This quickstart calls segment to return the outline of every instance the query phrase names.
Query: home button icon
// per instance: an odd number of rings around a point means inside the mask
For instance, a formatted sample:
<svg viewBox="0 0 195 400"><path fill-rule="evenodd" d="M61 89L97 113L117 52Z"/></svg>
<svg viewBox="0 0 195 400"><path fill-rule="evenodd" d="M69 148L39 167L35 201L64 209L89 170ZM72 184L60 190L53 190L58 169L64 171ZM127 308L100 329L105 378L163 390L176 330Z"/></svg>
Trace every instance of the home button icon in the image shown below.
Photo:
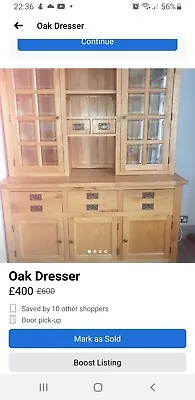
<svg viewBox="0 0 195 400"><path fill-rule="evenodd" d="M93 387L94 391L97 392L102 392L103 388L103 387L102 383L95 383Z"/></svg>

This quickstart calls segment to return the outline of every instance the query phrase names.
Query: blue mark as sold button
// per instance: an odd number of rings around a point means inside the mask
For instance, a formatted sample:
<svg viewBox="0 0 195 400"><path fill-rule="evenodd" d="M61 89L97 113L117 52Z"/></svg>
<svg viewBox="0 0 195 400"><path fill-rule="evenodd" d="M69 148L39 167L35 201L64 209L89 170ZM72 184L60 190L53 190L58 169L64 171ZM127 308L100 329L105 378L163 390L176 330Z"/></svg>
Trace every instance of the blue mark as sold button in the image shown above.
<svg viewBox="0 0 195 400"><path fill-rule="evenodd" d="M176 51L178 47L178 39L18 39L18 50L23 51L161 51Z"/></svg>
<svg viewBox="0 0 195 400"><path fill-rule="evenodd" d="M186 348L186 331L183 329L13 329L9 331L9 347L12 348Z"/></svg>

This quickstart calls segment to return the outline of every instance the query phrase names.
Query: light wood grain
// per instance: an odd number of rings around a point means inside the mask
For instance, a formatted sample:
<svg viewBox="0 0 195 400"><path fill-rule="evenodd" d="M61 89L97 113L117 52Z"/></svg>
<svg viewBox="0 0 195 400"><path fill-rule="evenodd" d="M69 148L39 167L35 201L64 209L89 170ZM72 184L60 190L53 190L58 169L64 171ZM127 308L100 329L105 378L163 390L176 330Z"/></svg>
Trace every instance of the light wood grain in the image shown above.
<svg viewBox="0 0 195 400"><path fill-rule="evenodd" d="M156 262L176 262L182 192L182 187L188 181L174 173L174 168L178 107L180 70L167 69L167 84L165 88L151 86L151 69L145 69L144 87L134 87L129 79L129 69L77 69L23 69L21 73L16 70L0 70L0 84L4 130L9 176L0 183L3 205L8 257L9 262ZM143 113L129 113L128 96L144 94ZM160 164L148 163L148 150L150 145L163 145L162 159ZM148 138L149 122L157 120L164 119L164 138L159 135ZM153 102L156 114L150 113L150 105L151 95L166 94L166 106L164 116L158 109L158 102ZM127 162L127 146L138 146L142 144L142 158L138 165L138 151ZM136 125L132 126L132 121L143 121L143 135L139 138L136 134ZM38 195L42 196L32 200L29 195ZM143 192L153 193L153 195L144 197ZM45 129L41 137L41 127ZM26 94L26 103L23 101Z"/></svg>

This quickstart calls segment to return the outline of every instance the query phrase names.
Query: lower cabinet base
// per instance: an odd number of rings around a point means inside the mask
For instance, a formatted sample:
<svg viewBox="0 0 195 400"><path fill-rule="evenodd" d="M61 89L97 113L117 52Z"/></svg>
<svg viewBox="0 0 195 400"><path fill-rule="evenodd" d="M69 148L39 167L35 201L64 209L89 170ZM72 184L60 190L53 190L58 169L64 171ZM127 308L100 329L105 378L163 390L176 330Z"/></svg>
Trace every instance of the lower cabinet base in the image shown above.
<svg viewBox="0 0 195 400"><path fill-rule="evenodd" d="M63 187L63 182L58 186L48 186L40 181L38 187L31 185L31 191L28 182L20 184L13 182L11 187L5 187L1 190L3 203L6 238L7 244L8 262L31 263L65 263L69 262L84 263L108 263L123 262L127 263L168 262L177 262L177 251L182 189L181 179L176 176L160 178L160 182L153 176L145 182L143 177L129 179L125 186L123 180L127 177L121 177L122 187L115 181L109 186L103 183L98 188L98 184L88 185L77 183Z"/></svg>
<svg viewBox="0 0 195 400"><path fill-rule="evenodd" d="M11 262L24 262L29 263L44 262L49 263L68 262L91 263L128 262L167 262L171 261L171 234L172 216L157 216L152 219L148 217L141 220L137 216L131 217L126 216L119 219L115 216L99 217L77 217L63 218L59 215L45 216L31 218L26 215L21 215L13 218L12 233L14 236L14 251L12 257Z"/></svg>

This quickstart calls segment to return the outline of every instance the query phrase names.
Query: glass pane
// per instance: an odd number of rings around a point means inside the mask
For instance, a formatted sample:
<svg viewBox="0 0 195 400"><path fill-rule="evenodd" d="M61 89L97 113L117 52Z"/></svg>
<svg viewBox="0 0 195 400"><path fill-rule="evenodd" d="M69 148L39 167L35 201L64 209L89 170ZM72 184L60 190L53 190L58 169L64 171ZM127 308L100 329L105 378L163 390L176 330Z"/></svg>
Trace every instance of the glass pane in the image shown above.
<svg viewBox="0 0 195 400"><path fill-rule="evenodd" d="M155 88L166 88L167 86L167 69L151 69L150 72L150 87Z"/></svg>
<svg viewBox="0 0 195 400"><path fill-rule="evenodd" d="M58 165L58 158L57 147L43 146L41 147L42 161L42 165L52 166L54 165Z"/></svg>
<svg viewBox="0 0 195 400"><path fill-rule="evenodd" d="M55 122L51 122L53 121L49 122L41 122L39 123L40 127L40 140L43 141L56 141L56 126Z"/></svg>
<svg viewBox="0 0 195 400"><path fill-rule="evenodd" d="M164 119L161 119L157 120L149 120L148 123L148 139L159 140L163 140L164 136Z"/></svg>
<svg viewBox="0 0 195 400"><path fill-rule="evenodd" d="M39 115L55 115L55 109L54 100L54 96L52 95L42 95L42 94L37 96L38 98L38 109Z"/></svg>
<svg viewBox="0 0 195 400"><path fill-rule="evenodd" d="M36 139L35 129L35 125L34 122L24 122L18 121L19 135L20 141L35 141Z"/></svg>
<svg viewBox="0 0 195 400"><path fill-rule="evenodd" d="M129 72L129 81L128 86L129 88L136 87L144 87L145 85L145 74L146 70L144 69L130 69Z"/></svg>
<svg viewBox="0 0 195 400"><path fill-rule="evenodd" d="M31 115L32 117L33 113L33 96L31 95L26 94L22 94L20 95L16 95L16 104L17 112L18 116Z"/></svg>
<svg viewBox="0 0 195 400"><path fill-rule="evenodd" d="M142 145L128 145L127 148L127 152L126 163L129 164L141 164L142 162Z"/></svg>
<svg viewBox="0 0 195 400"><path fill-rule="evenodd" d="M143 114L144 112L144 94L129 94L128 99L128 113L131 114Z"/></svg>
<svg viewBox="0 0 195 400"><path fill-rule="evenodd" d="M37 153L36 146L21 146L21 153L22 165L25 166L37 166Z"/></svg>
<svg viewBox="0 0 195 400"><path fill-rule="evenodd" d="M130 140L134 139L135 140L139 139L143 139L143 135L144 121L142 120L130 120L132 121L128 121L128 126L127 139Z"/></svg>
<svg viewBox="0 0 195 400"><path fill-rule="evenodd" d="M51 69L36 69L36 85L37 89L53 89L54 86L53 81L53 70Z"/></svg>
<svg viewBox="0 0 195 400"><path fill-rule="evenodd" d="M163 92L162 94L150 94L149 97L149 114L155 114L164 115L165 111L165 104L166 96Z"/></svg>
<svg viewBox="0 0 195 400"><path fill-rule="evenodd" d="M147 146L147 164L161 164L162 162L162 144L152 144Z"/></svg>
<svg viewBox="0 0 195 400"><path fill-rule="evenodd" d="M32 89L33 87L32 74L30 69L14 69L13 72L14 83L15 89Z"/></svg>

